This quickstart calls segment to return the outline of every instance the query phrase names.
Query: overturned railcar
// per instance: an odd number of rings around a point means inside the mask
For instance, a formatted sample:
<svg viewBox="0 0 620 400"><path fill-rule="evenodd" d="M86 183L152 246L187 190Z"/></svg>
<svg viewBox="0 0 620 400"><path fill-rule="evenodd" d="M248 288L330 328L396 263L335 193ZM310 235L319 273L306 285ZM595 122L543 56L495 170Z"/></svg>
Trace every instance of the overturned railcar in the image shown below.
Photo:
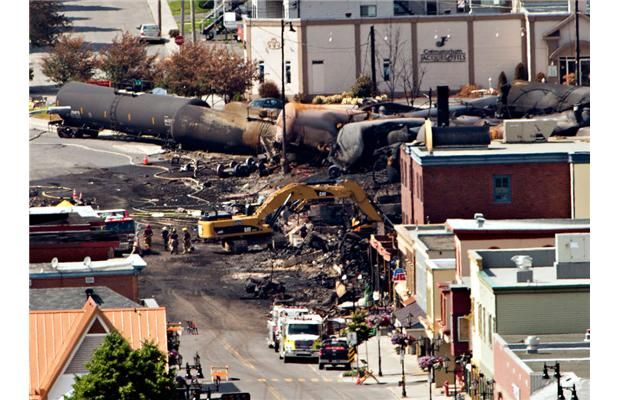
<svg viewBox="0 0 620 400"><path fill-rule="evenodd" d="M204 101L182 97L120 92L110 88L76 82L69 82L58 91L57 106L69 106L70 110L61 114L62 122L57 128L59 136L68 137L97 136L100 130L108 129L135 136L147 135L179 144L184 148L199 149L231 153L257 153L262 147L261 142L272 141L268 136L273 135L273 131L260 122L250 122L242 115L210 109Z"/></svg>

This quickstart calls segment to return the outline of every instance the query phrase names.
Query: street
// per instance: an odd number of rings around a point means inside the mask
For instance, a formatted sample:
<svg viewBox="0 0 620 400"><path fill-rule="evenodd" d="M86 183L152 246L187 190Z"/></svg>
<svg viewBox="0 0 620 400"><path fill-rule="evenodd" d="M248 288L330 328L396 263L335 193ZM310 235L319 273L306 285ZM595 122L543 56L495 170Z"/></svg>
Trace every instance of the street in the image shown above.
<svg viewBox="0 0 620 400"><path fill-rule="evenodd" d="M139 278L140 296L146 298L153 297L162 306L166 307L167 321L193 321L199 330L197 336L186 333L181 337L180 351L185 361L191 362L196 351L200 355L206 378L201 382L208 385L210 367L229 367L231 381L223 383L219 389L223 392L245 391L251 393L253 399L360 399L401 398L396 381L400 378L398 362L393 365L393 372L384 360L385 380L391 382L379 385L370 379L364 386L355 385L352 377L341 377L344 369L319 370L315 361L284 364L273 350L267 347L266 340L269 300L244 299L244 281L249 276L261 277L268 272L257 267L270 257L269 251L238 255L223 254L219 245L195 242L196 251L187 255L171 255L164 251L160 237L161 220L138 218L138 222L151 223L155 232L152 254L144 256L148 266ZM30 152L31 190L48 190L50 186L73 187L106 208L126 208L133 211L144 205L145 199L154 199L157 194L161 204L181 199L191 188L181 185L172 190L173 183L160 185L153 179L154 173L166 168L165 163L157 162L161 148L155 144L121 140L103 135L103 139L63 139L44 129L45 121L32 119L30 133ZM409 375L407 379L421 382L409 388L410 395L428 393L424 377ZM142 161L146 154L155 165L143 166ZM368 356L371 367L376 370L376 358ZM69 196L71 191L51 192L59 196ZM387 341L383 352L394 352ZM191 229L196 223L187 221ZM184 376L185 370L180 369L179 374Z"/></svg>

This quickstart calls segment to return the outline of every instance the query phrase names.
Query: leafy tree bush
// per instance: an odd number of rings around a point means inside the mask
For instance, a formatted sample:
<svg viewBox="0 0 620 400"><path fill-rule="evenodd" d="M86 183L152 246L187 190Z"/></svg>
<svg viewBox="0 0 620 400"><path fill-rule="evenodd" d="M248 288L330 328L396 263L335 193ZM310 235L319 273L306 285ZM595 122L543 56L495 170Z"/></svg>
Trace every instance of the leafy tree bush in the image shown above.
<svg viewBox="0 0 620 400"><path fill-rule="evenodd" d="M347 326L347 332L357 332L357 343L360 344L368 340L370 336L370 328L366 320L367 316L366 312L360 310L355 312L352 316L351 321Z"/></svg>
<svg viewBox="0 0 620 400"><path fill-rule="evenodd" d="M106 336L101 346L95 351L91 360L86 366L89 373L82 376L77 376L73 385L73 393L67 400L74 400L91 399L95 400L118 399L138 399L167 400L174 397L174 377L172 372L166 372L166 358L152 342L145 342L139 350L132 350L126 340L118 332L113 332Z"/></svg>
<svg viewBox="0 0 620 400"><path fill-rule="evenodd" d="M133 79L153 80L157 72L156 63L157 55L149 56L147 53L147 48L146 44L140 42L139 37L131 34L125 30L121 36L114 38L111 45L101 50L99 54L99 66L109 80L118 83L128 80Z"/></svg>
<svg viewBox="0 0 620 400"><path fill-rule="evenodd" d="M366 75L360 75L356 80L355 84L352 86L351 90L353 97L369 97L373 95L373 90L372 81L370 77Z"/></svg>
<svg viewBox="0 0 620 400"><path fill-rule="evenodd" d="M53 45L61 34L70 26L70 20L61 13L62 5L61 1L51 0L29 0L29 25L30 43L34 46L42 46Z"/></svg>
<svg viewBox="0 0 620 400"><path fill-rule="evenodd" d="M268 80L260 84L258 91L261 98L280 98L281 94L279 89L275 82Z"/></svg>
<svg viewBox="0 0 620 400"><path fill-rule="evenodd" d="M83 38L79 37L71 37L67 35L63 35L57 42L49 54L42 59L42 72L55 83L62 84L72 80L85 81L89 79L94 75L97 64L95 56L90 46L85 44Z"/></svg>
<svg viewBox="0 0 620 400"><path fill-rule="evenodd" d="M520 61L515 68L515 72L514 79L517 80L522 80L527 81L528 79L528 73L527 69L524 64Z"/></svg>
<svg viewBox="0 0 620 400"><path fill-rule="evenodd" d="M243 95L250 88L257 73L255 64L245 60L225 47L208 45L203 42L188 42L164 61L160 67L159 84L178 95L200 97L204 95L218 94L223 96L226 102L238 95Z"/></svg>

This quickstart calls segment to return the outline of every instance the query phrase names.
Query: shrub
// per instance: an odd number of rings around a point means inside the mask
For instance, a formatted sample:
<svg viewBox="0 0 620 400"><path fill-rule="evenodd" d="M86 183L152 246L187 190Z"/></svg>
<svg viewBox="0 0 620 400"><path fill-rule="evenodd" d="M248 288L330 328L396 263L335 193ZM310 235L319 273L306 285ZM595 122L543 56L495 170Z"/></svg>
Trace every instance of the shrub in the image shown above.
<svg viewBox="0 0 620 400"><path fill-rule="evenodd" d="M351 87L351 92L354 97L369 97L373 95L372 81L368 75L360 75L356 80L355 84Z"/></svg>
<svg viewBox="0 0 620 400"><path fill-rule="evenodd" d="M536 80L537 82L541 82L546 81L546 77L544 73L540 72L536 75Z"/></svg>
<svg viewBox="0 0 620 400"><path fill-rule="evenodd" d="M259 94L260 97L265 98L269 97L272 98L280 98L281 96L280 91L278 87L275 83L275 82L267 80L260 85L258 90Z"/></svg>
<svg viewBox="0 0 620 400"><path fill-rule="evenodd" d="M315 96L312 101L312 104L325 104L325 97L323 96Z"/></svg>

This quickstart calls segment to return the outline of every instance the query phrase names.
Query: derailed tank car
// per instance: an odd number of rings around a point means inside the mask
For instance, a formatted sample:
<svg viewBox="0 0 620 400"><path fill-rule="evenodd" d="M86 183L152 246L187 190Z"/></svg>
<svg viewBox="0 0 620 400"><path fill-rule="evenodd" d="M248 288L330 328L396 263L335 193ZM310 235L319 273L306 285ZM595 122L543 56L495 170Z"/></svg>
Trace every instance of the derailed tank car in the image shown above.
<svg viewBox="0 0 620 400"><path fill-rule="evenodd" d="M243 116L210 109L206 103L198 99L147 94L123 93L110 88L75 82L69 82L58 91L57 106L69 106L71 110L61 115L63 121L58 127L58 136L67 137L96 136L101 129L109 129L135 136L147 135L180 144L185 148L189 148L234 153L256 153L261 147L261 135L268 136L271 131L261 126L260 122L250 122ZM265 136L263 141L270 141Z"/></svg>

